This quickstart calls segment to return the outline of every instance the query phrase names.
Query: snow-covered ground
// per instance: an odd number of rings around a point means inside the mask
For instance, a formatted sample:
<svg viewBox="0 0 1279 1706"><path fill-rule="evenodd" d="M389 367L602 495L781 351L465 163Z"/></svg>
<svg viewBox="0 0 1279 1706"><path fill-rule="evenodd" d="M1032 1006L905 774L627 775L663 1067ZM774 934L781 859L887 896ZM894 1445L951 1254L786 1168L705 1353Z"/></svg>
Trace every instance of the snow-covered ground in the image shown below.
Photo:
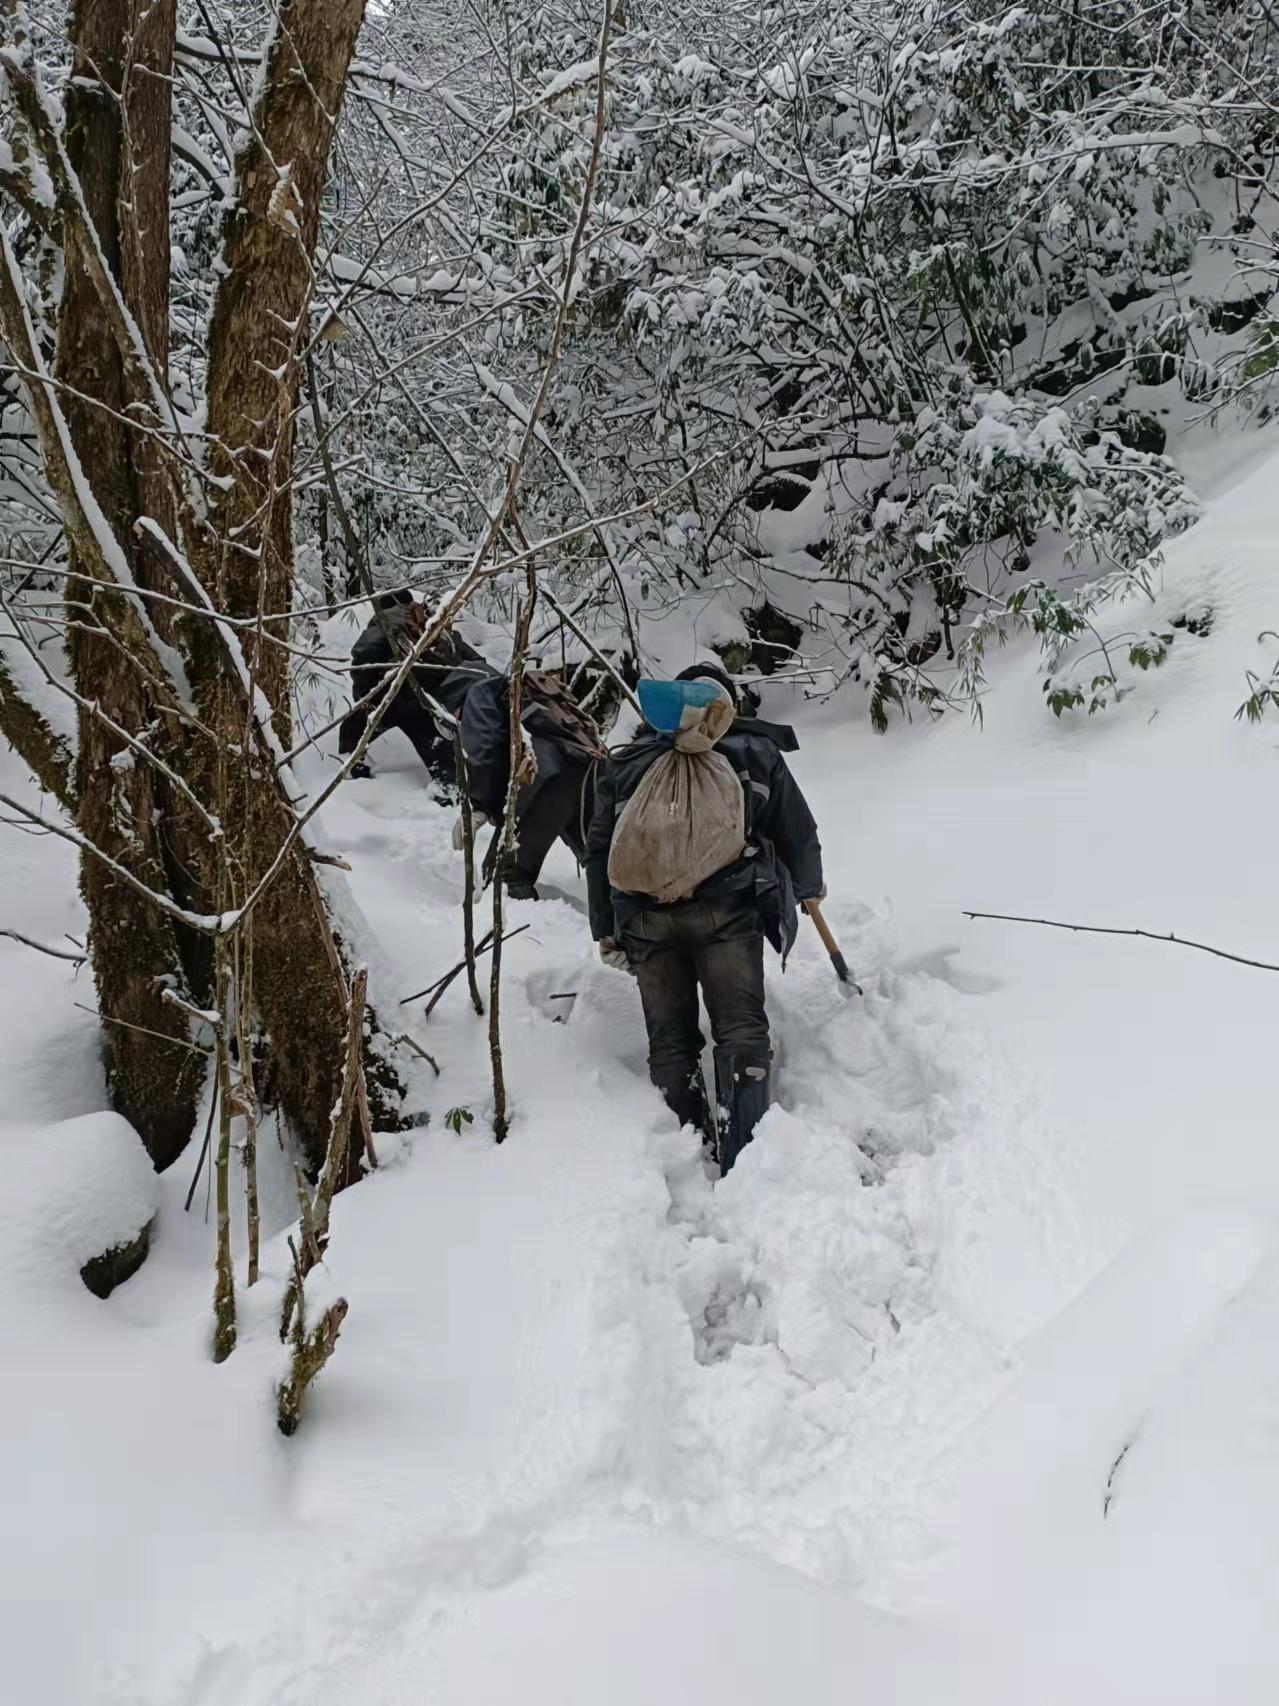
<svg viewBox="0 0 1279 1706"><path fill-rule="evenodd" d="M595 962L573 864L558 852L547 875L557 898L513 909L530 930L508 948L506 1055L517 1120L500 1151L487 1136L484 1032L456 987L429 1022L407 1020L443 1073L404 1057L429 1126L385 1151L382 1171L336 1204L330 1267L352 1310L297 1438L274 1433L275 1313L290 1198L282 1165L266 1183L276 1236L229 1363L208 1361L211 1232L185 1163L163 1178L155 1248L140 1274L103 1304L79 1285L85 1243L150 1211L121 1123L103 1114L89 975L0 941L2 1485L0 1651L7 1698L47 1706L476 1706L520 1698L530 1706L738 1706L865 1699L904 1706L1272 1702L1279 1690L1279 1148L1271 1064L1279 1023L1279 977L1164 944L964 921L964 908L1176 932L1278 963L1279 724L1236 723L1245 668L1271 665L1279 457L1223 487L1201 526L1169 548L1157 608L1108 611L1105 636L1212 611L1206 635L1178 628L1168 661L1101 716L1051 717L1028 646L997 657L983 734L956 718L875 738L841 711L774 698L766 712L800 717L805 746L795 765L822 821L835 924L867 993L844 1000L813 937L771 981L780 1101L731 1179L714 1187L646 1080L639 1006L631 983ZM378 945L373 994L385 1011L457 958L459 862L407 744L379 743L376 780L345 786L324 819ZM0 844L5 924L52 941L79 924L70 850L8 830ZM449 1108L474 1112L459 1136L445 1128Z"/></svg>

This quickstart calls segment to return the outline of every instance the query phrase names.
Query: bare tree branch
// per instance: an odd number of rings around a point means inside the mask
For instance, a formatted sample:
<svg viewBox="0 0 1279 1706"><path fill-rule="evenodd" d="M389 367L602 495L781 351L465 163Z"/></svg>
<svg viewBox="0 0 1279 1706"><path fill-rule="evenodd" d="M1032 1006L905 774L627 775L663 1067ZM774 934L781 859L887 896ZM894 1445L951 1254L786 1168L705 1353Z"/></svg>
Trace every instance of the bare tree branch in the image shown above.
<svg viewBox="0 0 1279 1706"><path fill-rule="evenodd" d="M1138 928L1102 927L1021 916L965 911L964 916L970 919L1021 923L1063 930L1075 933L1133 937L1178 945L1207 953L1234 963L1271 972L1279 972L1279 965L1245 957L1170 933L1157 933Z"/></svg>

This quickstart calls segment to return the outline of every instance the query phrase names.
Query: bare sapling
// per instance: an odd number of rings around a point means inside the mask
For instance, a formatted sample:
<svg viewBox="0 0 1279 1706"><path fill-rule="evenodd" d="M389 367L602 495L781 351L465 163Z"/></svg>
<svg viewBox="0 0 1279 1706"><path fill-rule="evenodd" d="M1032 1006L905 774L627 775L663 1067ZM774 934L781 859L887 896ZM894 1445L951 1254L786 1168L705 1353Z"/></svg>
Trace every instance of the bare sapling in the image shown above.
<svg viewBox="0 0 1279 1706"><path fill-rule="evenodd" d="M303 1247L295 1274L286 1291L281 1317L280 1340L287 1340L301 1305L300 1281L321 1261L327 1248L332 1200L340 1183L348 1155L350 1127L359 1101L359 1085L363 1075L362 1034L367 991L367 968L359 967L352 980L348 1019L347 1043L340 1094L332 1113L326 1158L314 1196L303 1215Z"/></svg>
<svg viewBox="0 0 1279 1706"><path fill-rule="evenodd" d="M509 683L509 718L510 772L503 820L498 833L498 855L494 869L493 896L492 958L489 1006L489 1039L494 1101L494 1136L499 1144L505 1141L510 1128L500 1026L504 880L515 854L517 838L517 809L520 790L536 778L536 758L526 737L522 720L524 683L533 615L537 599L537 573L534 559L530 558L526 567L526 588L517 621Z"/></svg>
<svg viewBox="0 0 1279 1706"><path fill-rule="evenodd" d="M295 1242L290 1237L289 1246L293 1260L293 1278L291 1285L297 1301L293 1319L290 1370L277 1392L277 1426L283 1435L290 1438L300 1426L308 1393L315 1380L332 1356L349 1307L345 1298L339 1297L325 1308L315 1326L308 1331L305 1307L305 1276L303 1270L304 1256L300 1256Z"/></svg>
<svg viewBox="0 0 1279 1706"><path fill-rule="evenodd" d="M361 966L353 976L349 1008L347 1048L339 1100L334 1109L325 1164L312 1201L300 1170L296 1173L301 1251L291 1237L292 1272L281 1317L281 1339L291 1346L289 1371L277 1393L277 1426L286 1437L297 1432L311 1385L332 1357L349 1305L341 1296L326 1306L313 1327L308 1328L306 1308L306 1277L321 1263L327 1249L331 1207L347 1156L351 1123L356 1114L363 1071L361 1042L367 989L367 970Z"/></svg>

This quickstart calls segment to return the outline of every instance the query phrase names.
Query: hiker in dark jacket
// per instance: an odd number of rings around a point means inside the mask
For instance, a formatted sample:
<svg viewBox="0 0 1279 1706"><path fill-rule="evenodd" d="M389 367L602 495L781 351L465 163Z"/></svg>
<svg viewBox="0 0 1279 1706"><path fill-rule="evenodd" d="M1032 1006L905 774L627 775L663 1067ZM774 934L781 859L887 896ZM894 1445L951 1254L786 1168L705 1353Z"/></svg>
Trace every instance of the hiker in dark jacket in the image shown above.
<svg viewBox="0 0 1279 1706"><path fill-rule="evenodd" d="M769 1105L771 1049L764 999L763 943L766 937L785 960L798 930L797 902L824 896L821 853L814 818L782 755L798 745L792 730L738 715L713 749L730 762L743 788L745 847L741 856L703 881L689 898L664 905L611 886L607 869L618 819L652 765L673 746L672 737L648 730L612 756L598 777L595 810L588 835L586 865L592 930L605 963L635 973L648 1031L650 1075L681 1122L694 1125L711 1137L714 1127L700 1063L704 1039L699 1028L699 987L715 1042L720 1170L728 1172ZM737 704L735 685L718 665L699 662L676 679L710 683Z"/></svg>
<svg viewBox="0 0 1279 1706"><path fill-rule="evenodd" d="M502 872L505 889L514 899L537 900L536 881L555 840L562 838L580 862L585 858L584 835L592 807L591 776L596 763L606 755L595 727L554 677L530 671L524 683L522 724L536 763L536 776L519 790L516 802L517 843ZM469 796L481 818L500 827L505 814L510 770L509 680L500 675L477 685L467 696L460 718Z"/></svg>
<svg viewBox="0 0 1279 1706"><path fill-rule="evenodd" d="M406 734L430 775L441 782L455 781L453 729L437 717L427 701L432 700L451 716L457 717L472 686L496 673L471 646L450 631L427 650L392 698L373 738L394 727ZM396 671L422 633L426 618L425 608L407 590L375 596L373 615L353 647L351 662L353 707L341 724L338 752L344 756L355 751L365 732L379 685ZM369 776L369 767L362 762L353 768L352 775Z"/></svg>

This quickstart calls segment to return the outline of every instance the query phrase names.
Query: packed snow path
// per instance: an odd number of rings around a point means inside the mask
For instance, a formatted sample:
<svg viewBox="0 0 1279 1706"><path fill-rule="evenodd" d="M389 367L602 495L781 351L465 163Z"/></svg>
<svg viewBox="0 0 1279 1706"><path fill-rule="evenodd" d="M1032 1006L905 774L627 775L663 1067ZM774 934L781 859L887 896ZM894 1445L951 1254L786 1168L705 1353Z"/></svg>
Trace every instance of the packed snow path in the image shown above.
<svg viewBox="0 0 1279 1706"><path fill-rule="evenodd" d="M1158 609L1110 613L1114 633L1208 606L1214 620L1100 719L1056 723L1043 709L1031 657L1009 652L980 738L956 720L874 741L833 709L808 716L797 769L822 821L835 923L867 995L843 999L814 937L770 981L780 1101L732 1178L714 1186L648 1084L634 987L594 961L572 864L557 853L549 885L567 897L513 910L531 928L508 948L506 1050L517 1121L501 1151L487 1137L484 1032L456 988L418 1035L443 1067L413 1080L431 1124L385 1152L385 1168L337 1204L330 1265L352 1311L299 1437L274 1435L270 1389L279 1367L270 1284L244 1296L244 1342L224 1368L208 1363L209 1227L181 1210L189 1168L164 1177L157 1247L143 1271L105 1305L83 1292L71 1263L119 1205L94 1180L146 1195L112 1166L120 1126L103 1116L88 976L1 943L8 1194L0 1211L5 1382L3 1652L14 1698L55 1706L379 1706L676 1702L680 1706L846 1702L1268 1703L1279 1684L1279 1169L1271 1070L1279 981L1169 948L963 924L963 906L1175 929L1273 960L1279 952L1274 886L1279 731L1233 723L1258 631L1274 622L1271 546L1279 521L1273 466L1244 484L1171 553ZM384 1008L457 957L459 862L408 749L386 739L375 780L343 788L324 822L383 955L372 976ZM71 863L47 843L9 835L0 848L22 927L51 940L78 926ZM292 1214L282 1166L265 1191L277 1230ZM459 1136L444 1127L452 1106L475 1115ZM549 995L579 992L567 1024Z"/></svg>

